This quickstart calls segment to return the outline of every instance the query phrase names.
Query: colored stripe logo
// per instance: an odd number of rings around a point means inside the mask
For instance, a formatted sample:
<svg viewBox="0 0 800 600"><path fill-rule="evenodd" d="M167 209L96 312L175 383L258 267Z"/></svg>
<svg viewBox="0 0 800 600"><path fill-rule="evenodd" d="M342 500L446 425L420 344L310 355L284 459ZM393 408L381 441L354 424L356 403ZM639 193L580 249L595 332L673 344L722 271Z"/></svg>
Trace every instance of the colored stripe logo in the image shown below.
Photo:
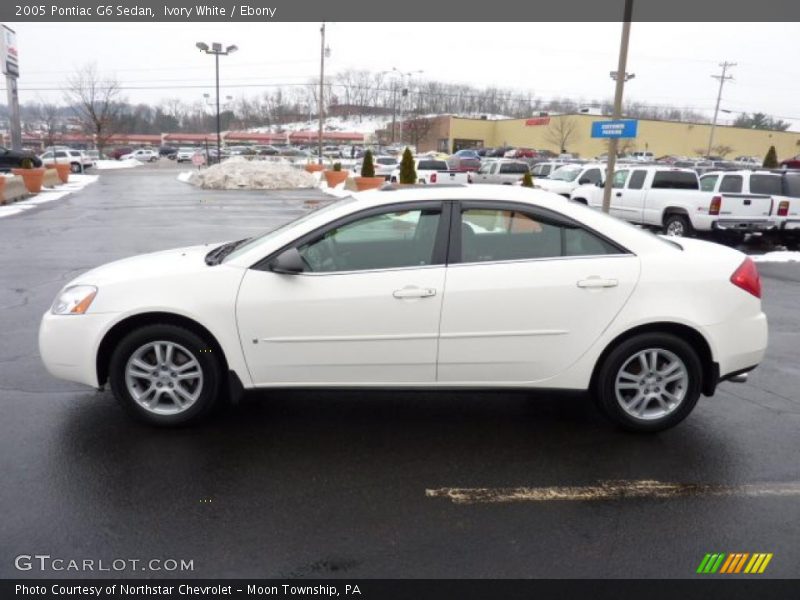
<svg viewBox="0 0 800 600"><path fill-rule="evenodd" d="M709 553L704 556L695 573L702 574L738 574L742 573L747 574L763 574L774 554L770 553Z"/></svg>

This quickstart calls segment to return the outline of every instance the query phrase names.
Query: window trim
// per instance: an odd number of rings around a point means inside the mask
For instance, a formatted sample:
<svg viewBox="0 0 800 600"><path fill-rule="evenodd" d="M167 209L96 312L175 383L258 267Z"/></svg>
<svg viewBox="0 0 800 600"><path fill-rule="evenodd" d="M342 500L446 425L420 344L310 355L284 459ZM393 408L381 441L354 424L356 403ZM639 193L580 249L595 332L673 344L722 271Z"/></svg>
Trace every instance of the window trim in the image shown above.
<svg viewBox="0 0 800 600"><path fill-rule="evenodd" d="M454 201L450 216L450 241L447 254L447 266L474 265L483 265L569 259L602 258L625 256L636 256L633 252L589 226L572 218L555 211L542 207L525 203L510 201L476 200ZM461 224L463 211L472 209L495 210L507 210L527 213L536 218L537 214L540 218L558 223L571 225L582 229L596 236L613 247L619 250L619 254L583 255L544 257L487 261L462 262L461 257Z"/></svg>
<svg viewBox="0 0 800 600"><path fill-rule="evenodd" d="M441 210L433 248L432 262L428 265L420 265L344 271L317 272L307 271L297 273L292 276L323 276L368 273L440 267L446 266L447 250L450 241L451 205L449 201L430 200L426 201L393 203L370 207L349 214L324 224L309 232L287 243L252 265L249 269L270 272L269 263L283 252L293 247L301 246L331 230L368 217L398 211L424 210L434 208Z"/></svg>

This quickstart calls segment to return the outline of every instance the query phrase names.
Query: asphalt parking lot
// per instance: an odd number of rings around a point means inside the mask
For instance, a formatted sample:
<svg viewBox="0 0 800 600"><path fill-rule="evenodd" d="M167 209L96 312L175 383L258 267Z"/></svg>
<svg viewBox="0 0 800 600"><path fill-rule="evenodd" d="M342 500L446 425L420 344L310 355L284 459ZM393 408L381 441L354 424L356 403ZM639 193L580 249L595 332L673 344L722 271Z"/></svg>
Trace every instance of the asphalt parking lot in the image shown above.
<svg viewBox="0 0 800 600"><path fill-rule="evenodd" d="M746 384L723 384L713 399L702 398L692 416L678 428L653 436L625 434L608 425L584 397L478 392L275 392L246 398L242 404L197 427L159 431L130 421L107 393L52 379L39 361L36 338L39 319L63 284L83 270L132 254L253 235L299 214L305 201L323 198L318 192L201 192L177 181L170 166L103 172L98 182L71 196L0 221L0 473L0 540L0 577L82 577L87 573L16 571L13 558L20 554L46 554L67 559L193 559L193 573L122 573L129 576L256 577L690 577L708 552L766 552L775 554L763 577L795 577L800 559L800 496L685 493L662 497L459 504L425 491L449 487L492 488L595 485L602 481L651 481L730 486L800 483L800 264L761 265L771 340L767 358Z"/></svg>

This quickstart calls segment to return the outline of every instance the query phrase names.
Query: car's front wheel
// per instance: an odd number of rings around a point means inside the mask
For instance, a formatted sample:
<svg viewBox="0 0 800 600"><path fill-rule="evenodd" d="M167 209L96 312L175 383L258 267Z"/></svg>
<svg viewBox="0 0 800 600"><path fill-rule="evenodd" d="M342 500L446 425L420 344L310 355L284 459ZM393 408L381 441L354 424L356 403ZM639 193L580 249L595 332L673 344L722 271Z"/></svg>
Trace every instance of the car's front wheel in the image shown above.
<svg viewBox="0 0 800 600"><path fill-rule="evenodd" d="M71 163L70 165L70 169L71 173L76 174L80 173L82 170L81 164L77 163Z"/></svg>
<svg viewBox="0 0 800 600"><path fill-rule="evenodd" d="M178 326L166 324L155 324L133 331L122 339L112 354L109 371L110 386L114 395L127 411L137 418L151 424L168 426L182 424L199 418L207 413L215 403L219 394L222 372L219 361L208 342L193 332Z"/></svg>
<svg viewBox="0 0 800 600"><path fill-rule="evenodd" d="M700 395L702 387L702 364L696 351L684 340L671 334L647 333L637 335L622 342L608 354L598 372L594 388L595 397L602 412L615 423L630 431L651 432L660 431L674 426L684 419L693 409Z"/></svg>

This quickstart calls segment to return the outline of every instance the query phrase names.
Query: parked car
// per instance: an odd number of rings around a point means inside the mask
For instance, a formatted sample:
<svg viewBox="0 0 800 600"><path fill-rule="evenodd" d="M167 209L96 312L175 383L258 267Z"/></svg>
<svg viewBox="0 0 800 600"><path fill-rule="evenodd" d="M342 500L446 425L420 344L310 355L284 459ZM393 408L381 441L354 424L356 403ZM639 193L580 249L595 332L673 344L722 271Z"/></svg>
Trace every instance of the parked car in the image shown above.
<svg viewBox="0 0 800 600"><path fill-rule="evenodd" d="M192 147L180 147L176 153L176 163L188 162L192 160L192 157L200 151L199 149Z"/></svg>
<svg viewBox="0 0 800 600"><path fill-rule="evenodd" d="M527 163L523 161L511 159L487 159L476 173L470 173L470 182L477 184L498 184L511 185L520 182L529 171L529 167Z"/></svg>
<svg viewBox="0 0 800 600"><path fill-rule="evenodd" d="M555 170L568 164L575 164L562 161L545 161L543 162L534 162L531 166L531 173L534 177L543 178L549 177Z"/></svg>
<svg viewBox="0 0 800 600"><path fill-rule="evenodd" d="M289 146L287 146L280 149L279 155L281 156L299 158L309 158L316 155L305 149Z"/></svg>
<svg viewBox="0 0 800 600"><path fill-rule="evenodd" d="M97 388L107 384L120 404L135 417L155 425L178 425L206 416L227 392L236 399L243 390L295 387L468 388L564 389L589 392L605 415L626 429L653 432L675 426L690 414L701 395L712 396L719 381L741 380L762 361L767 345L767 320L761 308L761 286L755 263L740 251L700 240L668 241L542 191L515 186L435 187L368 192L333 202L260 237L140 255L94 268L67 283L40 321L39 354L51 375Z"/></svg>
<svg viewBox="0 0 800 600"><path fill-rule="evenodd" d="M42 166L42 160L32 152L27 150L16 151L0 146L0 171L9 171L14 168L37 168Z"/></svg>
<svg viewBox="0 0 800 600"><path fill-rule="evenodd" d="M258 153L255 148L248 146L228 146L226 149L228 156L254 156ZM216 148L212 149L216 151ZM213 156L216 157L216 154Z"/></svg>
<svg viewBox="0 0 800 600"><path fill-rule="evenodd" d="M468 172L477 171L481 165L481 158L477 151L473 149L463 149L458 151L446 159L449 168L453 170Z"/></svg>
<svg viewBox="0 0 800 600"><path fill-rule="evenodd" d="M95 150L85 150L84 153L92 162L92 163L96 165L97 160L101 160L101 156L99 151Z"/></svg>
<svg viewBox="0 0 800 600"><path fill-rule="evenodd" d="M111 158L115 160L119 160L123 155L129 154L135 150L133 147L127 146L120 146L122 147L117 147L111 150L108 154Z"/></svg>
<svg viewBox="0 0 800 600"><path fill-rule="evenodd" d="M789 250L800 250L800 171L789 170L781 174L782 190L775 209L775 214L779 228L777 233L778 241L786 245Z"/></svg>
<svg viewBox="0 0 800 600"><path fill-rule="evenodd" d="M795 157L781 161L780 166L787 169L800 169L800 155L795 156Z"/></svg>
<svg viewBox="0 0 800 600"><path fill-rule="evenodd" d="M159 147L159 156L165 157L171 160L174 160L178 151L178 148L173 146L167 145L163 145Z"/></svg>
<svg viewBox="0 0 800 600"><path fill-rule="evenodd" d="M632 151L628 156L631 160L643 162L655 162L655 157L653 152L645 151Z"/></svg>
<svg viewBox="0 0 800 600"><path fill-rule="evenodd" d="M513 148L507 151L504 155L505 158L536 158L538 155L536 151L530 148Z"/></svg>
<svg viewBox="0 0 800 600"><path fill-rule="evenodd" d="M274 146L268 145L257 145L253 147L257 155L262 156L275 156L279 154L279 149Z"/></svg>
<svg viewBox="0 0 800 600"><path fill-rule="evenodd" d="M50 149L40 155L39 158L43 164L47 164L57 162L69 163L71 172L74 173L81 173L86 169L94 166L94 161L87 155L78 150L64 147L59 147L54 149Z"/></svg>
<svg viewBox="0 0 800 600"><path fill-rule="evenodd" d="M622 167L615 172L611 199L610 214L633 223L663 230L668 235L679 237L691 236L697 231L720 233L725 237L733 233L768 231L776 227L775 219L770 216L771 200L768 196L727 192L727 181L716 191L702 191L695 170L659 166L653 167ZM587 185L574 189L571 199L594 208L602 208L603 190L595 186Z"/></svg>
<svg viewBox="0 0 800 600"><path fill-rule="evenodd" d="M414 159L417 178L417 183L422 184L431 184L435 185L444 184L455 184L459 183L464 184L469 183L469 178L467 172L450 170L445 160L418 157ZM399 182L400 174L400 164L391 172L390 179L391 182Z"/></svg>
<svg viewBox="0 0 800 600"><path fill-rule="evenodd" d="M605 166L598 163L588 163L584 164L569 164L558 167L546 179L537 179L534 184L535 187L559 194L570 199L570 194L579 186L588 184L593 185L602 184L605 178Z"/></svg>
<svg viewBox="0 0 800 600"><path fill-rule="evenodd" d="M150 149L139 148L130 153L119 156L121 160L127 160L134 159L143 162L155 162L159 160L160 155L158 151Z"/></svg>

